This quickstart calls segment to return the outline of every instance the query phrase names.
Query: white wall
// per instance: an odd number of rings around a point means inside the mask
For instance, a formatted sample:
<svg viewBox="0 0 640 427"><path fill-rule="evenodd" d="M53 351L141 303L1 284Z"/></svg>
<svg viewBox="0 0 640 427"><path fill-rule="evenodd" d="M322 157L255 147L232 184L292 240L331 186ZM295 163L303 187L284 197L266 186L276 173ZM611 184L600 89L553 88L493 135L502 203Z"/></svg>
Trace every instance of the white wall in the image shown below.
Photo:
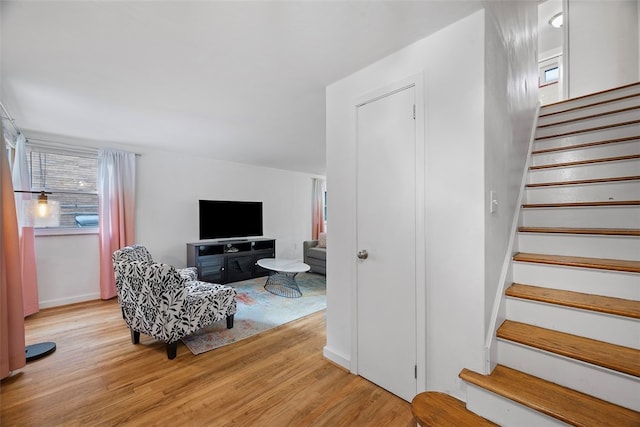
<svg viewBox="0 0 640 427"><path fill-rule="evenodd" d="M329 196L328 215L330 219L327 288L327 335L326 356L349 369L351 361L352 310L355 282L355 154L355 98L418 73L425 73L425 123L427 210L427 299L426 303L427 317L427 388L448 391L462 398L457 374L464 367L482 369L484 274L484 185L483 181L484 133L484 12L481 11L366 68L327 87L327 186Z"/></svg>
<svg viewBox="0 0 640 427"><path fill-rule="evenodd" d="M36 236L36 265L38 280L38 293L40 309L44 308L68 304L95 299L99 299L99 259L98 238L97 234L86 234L82 235L50 236Z"/></svg>
<svg viewBox="0 0 640 427"><path fill-rule="evenodd" d="M635 82L640 81L639 65L638 0L620 1L616 0L600 1L569 0L567 21L569 34L568 56L569 62L569 96L575 97Z"/></svg>
<svg viewBox="0 0 640 427"><path fill-rule="evenodd" d="M510 241L514 216L517 211L516 207L538 102L537 9L534 2L488 2L487 7L485 35L485 162L484 166L486 234L485 257L485 326L489 327L496 291L501 293L499 281L505 255ZM498 205L495 213L490 213L490 200L489 193L493 189L496 193Z"/></svg>
<svg viewBox="0 0 640 427"><path fill-rule="evenodd" d="M277 239L276 250L278 257L302 260L302 242L311 238L311 209L312 175L275 169L264 168L203 158L180 156L173 153L151 152L143 155L138 161L137 217L136 234L138 242L147 246L155 258L160 261L180 266L186 265L186 243L198 241L198 199L205 199L263 201L264 236Z"/></svg>
<svg viewBox="0 0 640 427"><path fill-rule="evenodd" d="M489 2L487 6L485 74L485 222L485 289L484 310L485 334L489 339L488 358L484 373L488 372L497 361L494 332L504 318L504 311L501 305L504 287L511 283L509 264L511 252L518 249L508 246L512 238L514 216L518 214L517 204L538 102L537 22L538 15L534 2ZM493 189L496 193L498 205L495 213L490 213L490 193Z"/></svg>
<svg viewBox="0 0 640 427"><path fill-rule="evenodd" d="M178 153L147 151L137 158L136 241L147 246L156 260L182 267L186 265L186 243L198 241L198 199L253 200L263 201L264 235L276 239L277 257L302 259L302 242L311 238L311 205L312 175L182 155ZM94 235L42 236L36 238L36 249L40 307L43 308L99 298L98 237Z"/></svg>
<svg viewBox="0 0 640 427"><path fill-rule="evenodd" d="M425 304L427 314L426 389L445 391L465 400L463 387L457 375L464 367L483 372L484 338L490 322L494 299L509 239L537 103L536 4L532 2L508 2L479 12L364 69L327 87L327 167L330 219L327 288L327 335L326 356L349 369L351 362L352 306L355 295L355 193L355 134L354 99L416 73L423 73L425 85L426 203L427 244L426 299ZM499 205L497 214L489 215L488 190L497 190Z"/></svg>

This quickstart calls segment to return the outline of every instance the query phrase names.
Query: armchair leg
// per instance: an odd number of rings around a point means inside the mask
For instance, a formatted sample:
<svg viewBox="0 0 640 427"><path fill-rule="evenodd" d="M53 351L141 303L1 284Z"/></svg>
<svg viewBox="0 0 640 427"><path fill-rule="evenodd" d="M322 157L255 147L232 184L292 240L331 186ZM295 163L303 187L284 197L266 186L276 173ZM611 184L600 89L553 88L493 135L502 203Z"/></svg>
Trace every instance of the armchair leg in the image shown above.
<svg viewBox="0 0 640 427"><path fill-rule="evenodd" d="M177 341L174 341L174 342L166 344L167 355L169 360L175 359L175 358L177 354Z"/></svg>
<svg viewBox="0 0 640 427"><path fill-rule="evenodd" d="M132 342L133 344L137 344L139 343L140 333L141 332L135 331L132 329L131 330L131 336Z"/></svg>
<svg viewBox="0 0 640 427"><path fill-rule="evenodd" d="M234 315L229 315L231 316L227 316L226 321L227 325L227 329L229 329L233 328L234 320Z"/></svg>

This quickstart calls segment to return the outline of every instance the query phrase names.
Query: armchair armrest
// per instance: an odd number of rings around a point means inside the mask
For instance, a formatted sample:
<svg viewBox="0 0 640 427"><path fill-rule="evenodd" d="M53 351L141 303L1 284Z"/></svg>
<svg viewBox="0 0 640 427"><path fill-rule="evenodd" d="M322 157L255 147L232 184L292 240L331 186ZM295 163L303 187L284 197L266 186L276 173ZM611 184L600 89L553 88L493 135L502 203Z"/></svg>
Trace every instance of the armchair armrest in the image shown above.
<svg viewBox="0 0 640 427"><path fill-rule="evenodd" d="M303 244L303 250L306 254L306 252L309 248L316 247L318 244L318 240L312 240L308 241L304 241Z"/></svg>
<svg viewBox="0 0 640 427"><path fill-rule="evenodd" d="M198 279L197 274L197 268L195 267L188 267L184 268L180 268L176 269L182 279L190 281L195 281Z"/></svg>

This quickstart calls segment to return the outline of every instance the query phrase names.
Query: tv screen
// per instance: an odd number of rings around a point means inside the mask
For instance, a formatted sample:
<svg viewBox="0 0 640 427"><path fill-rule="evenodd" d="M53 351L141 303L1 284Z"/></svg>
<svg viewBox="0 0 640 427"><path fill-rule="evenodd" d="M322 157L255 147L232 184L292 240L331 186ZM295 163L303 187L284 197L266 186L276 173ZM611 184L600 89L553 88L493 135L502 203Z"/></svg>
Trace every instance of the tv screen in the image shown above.
<svg viewBox="0 0 640 427"><path fill-rule="evenodd" d="M263 236L262 202L238 201L199 200L199 236L200 240L214 239L248 237L251 236Z"/></svg>

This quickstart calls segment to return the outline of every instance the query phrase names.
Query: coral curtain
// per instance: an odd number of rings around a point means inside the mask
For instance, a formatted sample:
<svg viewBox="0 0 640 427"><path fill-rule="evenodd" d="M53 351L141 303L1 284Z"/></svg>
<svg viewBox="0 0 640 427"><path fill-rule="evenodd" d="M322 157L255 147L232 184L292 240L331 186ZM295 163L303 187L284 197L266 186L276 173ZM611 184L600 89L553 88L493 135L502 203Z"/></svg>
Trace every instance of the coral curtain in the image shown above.
<svg viewBox="0 0 640 427"><path fill-rule="evenodd" d="M325 190L325 181L318 178L313 178L312 201L312 239L317 240L320 233L325 231L324 210L324 204L323 202Z"/></svg>
<svg viewBox="0 0 640 427"><path fill-rule="evenodd" d="M22 292L24 315L26 316L39 312L38 283L36 269L35 240L34 229L32 226L27 226L28 222L25 218L26 213L23 208L23 200L30 200L32 196L26 193L16 193L15 197L19 223L20 254L21 262L20 262L22 278ZM14 190L18 190L31 191L31 181L28 166L26 147L26 138L20 133L15 142L15 154L12 172L12 178Z"/></svg>
<svg viewBox="0 0 640 427"><path fill-rule="evenodd" d="M135 243L135 229L134 225L135 207L135 153L106 149L100 149L98 160L99 225L100 265L100 294L102 299L109 299L116 296L115 280L113 270L112 255L114 251L128 245Z"/></svg>
<svg viewBox="0 0 640 427"><path fill-rule="evenodd" d="M0 192L0 378L7 378L12 371L24 367L26 363L25 347L24 318L22 299L19 234L13 187L8 157L2 130L0 125Z"/></svg>

